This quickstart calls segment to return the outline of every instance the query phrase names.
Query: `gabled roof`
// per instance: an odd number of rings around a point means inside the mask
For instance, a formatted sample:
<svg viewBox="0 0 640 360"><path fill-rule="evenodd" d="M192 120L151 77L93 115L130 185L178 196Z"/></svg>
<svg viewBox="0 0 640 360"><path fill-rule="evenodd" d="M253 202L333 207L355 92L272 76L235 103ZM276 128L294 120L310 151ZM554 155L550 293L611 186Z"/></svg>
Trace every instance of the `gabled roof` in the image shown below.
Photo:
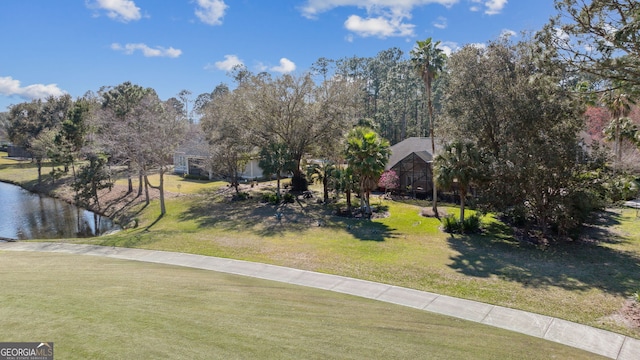
<svg viewBox="0 0 640 360"><path fill-rule="evenodd" d="M426 137L410 137L392 146L391 147L391 155L388 163L386 167L387 170L392 168L397 164L408 156L414 153L424 161L429 162L433 162L433 156L431 152L432 147L431 144L431 139ZM436 141L436 152L440 147Z"/></svg>

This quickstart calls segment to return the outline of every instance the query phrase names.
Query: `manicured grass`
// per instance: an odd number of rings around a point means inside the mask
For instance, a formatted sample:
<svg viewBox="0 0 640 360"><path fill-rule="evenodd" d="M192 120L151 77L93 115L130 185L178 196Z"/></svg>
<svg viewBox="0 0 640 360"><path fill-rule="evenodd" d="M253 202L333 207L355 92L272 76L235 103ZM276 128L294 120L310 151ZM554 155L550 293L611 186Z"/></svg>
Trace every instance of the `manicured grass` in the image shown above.
<svg viewBox="0 0 640 360"><path fill-rule="evenodd" d="M494 225L482 236L452 236L440 232L438 219L420 217L420 205L385 201L379 205L388 207L390 217L369 222L332 216L329 211L313 203L293 204L278 208L251 200L243 202L231 202L214 195L201 194L196 198L179 198L168 202L168 214L157 222L156 203L141 215L140 227L102 238L69 240L104 245L166 250L242 259L348 276L429 291L540 313L636 336L636 332L618 325L608 319L638 287L639 254L638 239L631 236L622 238L602 228L603 241L599 243L558 245L544 251L514 241L507 229L494 219L486 219ZM608 221L624 224L633 219L619 218L617 213L607 213ZM283 220L279 223L274 216L277 210L283 213Z"/></svg>
<svg viewBox="0 0 640 360"><path fill-rule="evenodd" d="M593 354L532 337L413 309L336 293L202 270L78 255L10 252L0 252L0 273L4 274L0 296L0 341L54 341L56 358L69 359L414 359L422 358L443 359L592 359L598 357Z"/></svg>
<svg viewBox="0 0 640 360"><path fill-rule="evenodd" d="M241 202L230 202L228 194L219 192L221 184L208 183L190 188L188 196L182 187L183 196L167 200L167 214L159 219L158 203L153 203L138 213L139 226L113 235L91 239L68 239L64 241L184 252L256 261L370 280L479 301L539 313L609 330L640 338L640 333L615 322L611 318L632 294L640 289L640 219L635 217L635 210L613 210L600 214L596 224L589 231L591 241L556 244L544 250L515 241L509 228L491 216L486 217L487 229L483 235L451 236L440 231L438 219L421 217L420 209L431 205L427 202L374 200L373 205L387 210L391 216L370 221L344 218L333 215L332 210L316 203L315 199L302 200L298 203L277 207L259 203L257 197ZM0 179L9 177L24 170L8 167L0 170ZM181 182L181 177L168 175L168 182ZM274 215L279 212L283 215L279 222ZM457 209L449 207L448 212L457 214Z"/></svg>

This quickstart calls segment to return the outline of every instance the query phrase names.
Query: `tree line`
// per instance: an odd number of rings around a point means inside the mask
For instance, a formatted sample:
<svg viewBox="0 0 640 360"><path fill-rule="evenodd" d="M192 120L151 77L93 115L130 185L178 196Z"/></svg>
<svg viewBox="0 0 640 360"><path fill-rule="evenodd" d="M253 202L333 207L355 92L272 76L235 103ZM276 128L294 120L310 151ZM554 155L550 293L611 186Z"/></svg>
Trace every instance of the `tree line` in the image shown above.
<svg viewBox="0 0 640 360"><path fill-rule="evenodd" d="M206 154L203 168L213 176L225 179L239 191L239 174L249 159L258 158L263 169L278 179L278 197L280 174L292 172L292 188L304 191L309 180L323 183L323 199L328 202L330 190L345 194L350 205L352 192L359 193L364 212L370 212L368 194L376 187L389 153L389 146L412 136L432 136L432 144L442 144L442 150L434 162L433 211L437 215L438 190L455 190L460 196L462 223L466 204L502 214L507 220L545 238L552 234L570 235L586 220L590 211L638 193L632 169L623 165L622 149L629 143L636 152L640 134L629 114L633 113L640 86L639 4L630 0L556 0L557 15L542 29L518 42L502 37L483 46L467 45L446 57L434 40L418 41L408 55L396 48L385 50L372 57L319 58L305 74L274 76L237 67L230 74L234 88L223 83L192 101L188 90L166 101L160 100L154 90L129 83L104 88L75 100L65 96L13 105L4 120L10 141L31 150L40 173L42 158L53 160L52 178L59 171L73 171L79 197L98 204L97 191L109 183L105 169L114 164L126 167L132 193L132 178L138 176L138 194L148 196L149 187L160 190L161 213L165 214L163 176L169 170L174 149L190 140ZM607 118L602 137L610 140L613 149L584 137L585 116L600 108ZM77 174L74 165L79 158L89 161ZM148 174L159 172L159 184L150 184Z"/></svg>

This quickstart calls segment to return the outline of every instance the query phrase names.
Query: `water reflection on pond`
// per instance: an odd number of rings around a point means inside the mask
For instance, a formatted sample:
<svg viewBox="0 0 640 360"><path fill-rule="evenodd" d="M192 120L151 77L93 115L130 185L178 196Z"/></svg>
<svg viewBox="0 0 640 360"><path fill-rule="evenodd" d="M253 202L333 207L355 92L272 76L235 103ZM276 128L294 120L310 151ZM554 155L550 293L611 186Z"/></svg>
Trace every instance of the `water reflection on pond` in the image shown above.
<svg viewBox="0 0 640 360"><path fill-rule="evenodd" d="M110 219L96 214L90 211L76 207L65 202L45 196L31 193L17 186L0 182L0 237L14 239L47 239L97 236L119 228Z"/></svg>

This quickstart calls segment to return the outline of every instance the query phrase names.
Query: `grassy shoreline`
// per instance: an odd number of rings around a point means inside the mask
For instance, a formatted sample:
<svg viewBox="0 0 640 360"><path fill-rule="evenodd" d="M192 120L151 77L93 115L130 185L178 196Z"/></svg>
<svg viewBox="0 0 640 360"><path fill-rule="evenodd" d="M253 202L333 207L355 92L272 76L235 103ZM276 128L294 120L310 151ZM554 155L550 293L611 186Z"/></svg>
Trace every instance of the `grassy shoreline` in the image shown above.
<svg viewBox="0 0 640 360"><path fill-rule="evenodd" d="M117 234L91 239L63 239L68 242L174 251L241 259L347 276L439 293L552 316L640 338L638 330L627 326L616 316L632 294L640 288L637 275L640 271L640 227L632 210L613 210L602 214L600 224L592 229L590 238L584 241L554 246L545 251L523 244L513 239L508 228L491 218L484 219L491 224L484 235L452 236L440 232L438 219L420 217L420 210L428 204L417 201L375 200L374 205L388 209L389 217L364 221L333 216L331 210L310 200L279 207L258 203L259 191L269 191L269 186L251 189L256 194L253 199L241 202L230 202L230 190L223 185L188 181L178 176L168 176L168 191L175 195L167 200L168 214L159 219L159 208L154 200L148 207L138 203L127 210L127 218L136 219L138 227L126 229ZM1 159L0 164L0 179L29 179L28 170L12 165L11 160ZM274 216L277 211L284 215L280 221Z"/></svg>

